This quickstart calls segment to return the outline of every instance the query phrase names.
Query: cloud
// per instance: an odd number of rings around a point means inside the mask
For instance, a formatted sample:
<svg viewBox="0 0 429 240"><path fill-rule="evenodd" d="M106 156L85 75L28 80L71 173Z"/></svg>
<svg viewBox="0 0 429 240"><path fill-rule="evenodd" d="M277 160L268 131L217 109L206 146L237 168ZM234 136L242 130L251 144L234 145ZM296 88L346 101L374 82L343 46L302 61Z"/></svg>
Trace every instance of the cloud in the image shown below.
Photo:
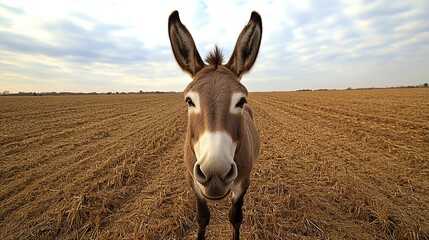
<svg viewBox="0 0 429 240"><path fill-rule="evenodd" d="M190 80L176 65L170 49L167 30L168 15L175 9L179 10L181 19L190 31L203 58L217 43L223 50L227 60L243 27L247 23L251 11L256 10L262 15L264 27L260 55L252 72L243 78L243 82L251 91L262 90L293 90L303 88L334 88L407 85L419 84L426 81L429 72L427 68L429 51L429 23L426 19L429 6L428 1L371 1L367 0L330 2L311 0L292 2L276 0L267 1L249 0L221 2L217 1L190 0L178 2L160 1L156 4L139 1L132 2L90 1L54 1L32 2L16 0L6 0L0 4L0 79L3 90L18 91L71 91L101 91L170 90L181 91Z"/></svg>
<svg viewBox="0 0 429 240"><path fill-rule="evenodd" d="M262 62L270 62L270 69L273 75L289 77L298 81L308 82L306 87L311 88L338 87L336 79L341 79L348 84L361 87L364 80L357 77L362 76L361 71L367 71L372 73L372 78L381 78L383 73L383 67L391 69L389 66L397 65L400 59L410 62L423 60L420 50L428 54L427 41L428 26L422 14L424 7L420 6L414 6L412 2L407 4L378 1L376 5L371 2L363 2L350 6L350 2L335 4L328 4L318 1L308 1L306 8L289 10L288 6L281 7L270 13L264 22L266 27L272 21L277 21L282 18L282 14L287 16L278 31L265 35L265 41L261 50ZM389 76L381 86L388 86L395 76ZM256 71L257 78L262 78L267 74L261 75ZM284 80L286 88L293 85ZM409 65L404 65L403 71L408 71ZM402 28L413 31L398 31ZM319 84L315 84L314 79L320 80ZM421 11L416 11L416 7L422 7ZM380 72L372 69L380 68Z"/></svg>
<svg viewBox="0 0 429 240"><path fill-rule="evenodd" d="M123 26L110 24L102 24L89 17L75 14L63 19L57 20L52 22L42 23L41 29L45 29L45 39L41 39L25 33L1 30L0 48L6 51L10 51L61 58L66 58L76 62L87 63L101 62L105 63L126 64L132 62L142 62L147 60L147 53L149 50L143 48L143 43L133 37L126 37L116 36L115 33L123 29ZM89 30L76 23L76 20L82 20L86 20L92 26Z"/></svg>
<svg viewBox="0 0 429 240"><path fill-rule="evenodd" d="M22 10L23 9L17 7L13 7L0 3L0 8L3 9L8 12L18 15L26 13Z"/></svg>
<svg viewBox="0 0 429 240"><path fill-rule="evenodd" d="M163 87L168 90L177 85L171 83L171 68L177 69L172 60L171 50L165 46L153 46L147 49L144 43L134 35L127 33L131 27L126 24L119 24L105 23L83 13L72 11L58 19L40 20L31 21L25 28L36 29L37 34L23 30L19 23L19 17L16 13L28 16L23 9L10 12L6 7L8 18L4 18L13 26L0 25L0 49L1 53L0 62L0 78L3 86L9 86L11 90L31 89L37 91L130 91L144 87L148 90L159 90L158 86L162 86L162 78L169 81L169 85ZM158 81L150 81L155 78ZM147 80L147 84L142 83Z"/></svg>

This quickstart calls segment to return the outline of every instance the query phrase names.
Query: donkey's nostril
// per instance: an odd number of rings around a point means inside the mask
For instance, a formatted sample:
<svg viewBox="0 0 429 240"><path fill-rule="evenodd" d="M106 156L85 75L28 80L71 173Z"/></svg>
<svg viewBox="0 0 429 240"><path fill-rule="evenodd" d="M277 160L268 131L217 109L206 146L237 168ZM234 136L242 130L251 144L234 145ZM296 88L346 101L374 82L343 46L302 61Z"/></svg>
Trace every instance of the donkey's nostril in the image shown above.
<svg viewBox="0 0 429 240"><path fill-rule="evenodd" d="M207 177L202 171L200 167L200 164L195 164L194 167L194 176L197 181L201 183L203 183L207 182Z"/></svg>
<svg viewBox="0 0 429 240"><path fill-rule="evenodd" d="M238 173L237 169L236 164L231 164L231 167L229 171L225 177L224 178L223 177L224 181L228 182L232 182L237 177Z"/></svg>

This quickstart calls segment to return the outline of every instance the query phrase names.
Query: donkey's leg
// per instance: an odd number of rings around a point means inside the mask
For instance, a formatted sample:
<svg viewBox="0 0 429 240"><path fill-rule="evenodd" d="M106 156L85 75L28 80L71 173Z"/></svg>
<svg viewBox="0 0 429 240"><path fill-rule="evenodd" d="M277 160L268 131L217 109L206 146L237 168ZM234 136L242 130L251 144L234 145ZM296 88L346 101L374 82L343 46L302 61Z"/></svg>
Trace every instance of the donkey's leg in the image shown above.
<svg viewBox="0 0 429 240"><path fill-rule="evenodd" d="M240 239L239 236L240 227L243 219L242 207L244 200L244 193L242 196L237 199L238 200L234 202L233 200L232 205L232 206L229 212L229 218L231 225L232 223L233 231L233 235L232 239L234 240L238 240Z"/></svg>
<svg viewBox="0 0 429 240"><path fill-rule="evenodd" d="M190 174L187 174L186 177L187 181L192 189L193 189L196 195L197 203L197 215L198 231L198 235L197 239L200 240L204 240L205 238L205 232L206 228L209 223L210 219L210 212L205 199L200 196L197 192L200 191L194 184L194 180Z"/></svg>
<svg viewBox="0 0 429 240"><path fill-rule="evenodd" d="M241 188L238 195L234 195L232 199L232 203L231 207L229 211L229 220L233 228L233 235L232 239L235 240L239 240L240 231L241 223L242 225L243 215L242 208L244 201L244 196L246 192L250 182L250 180L248 179L242 183Z"/></svg>
<svg viewBox="0 0 429 240"><path fill-rule="evenodd" d="M210 212L209 210L205 199L202 199L197 193L197 211L198 209L197 217L198 227L199 225L198 232L198 240L202 240L205 239L205 232L206 228L209 223L210 219Z"/></svg>

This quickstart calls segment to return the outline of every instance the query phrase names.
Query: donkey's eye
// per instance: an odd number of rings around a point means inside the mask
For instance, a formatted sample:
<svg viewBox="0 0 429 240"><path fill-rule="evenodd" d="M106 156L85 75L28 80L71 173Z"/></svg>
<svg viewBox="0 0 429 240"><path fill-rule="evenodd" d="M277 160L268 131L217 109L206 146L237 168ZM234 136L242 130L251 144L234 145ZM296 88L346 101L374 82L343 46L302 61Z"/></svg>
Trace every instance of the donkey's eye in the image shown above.
<svg viewBox="0 0 429 240"><path fill-rule="evenodd" d="M189 108L190 107L195 107L195 105L191 99L192 98L186 97L186 100L185 100Z"/></svg>
<svg viewBox="0 0 429 240"><path fill-rule="evenodd" d="M243 108L244 104L248 102L247 101L245 97L242 97L238 103L236 104L236 108Z"/></svg>

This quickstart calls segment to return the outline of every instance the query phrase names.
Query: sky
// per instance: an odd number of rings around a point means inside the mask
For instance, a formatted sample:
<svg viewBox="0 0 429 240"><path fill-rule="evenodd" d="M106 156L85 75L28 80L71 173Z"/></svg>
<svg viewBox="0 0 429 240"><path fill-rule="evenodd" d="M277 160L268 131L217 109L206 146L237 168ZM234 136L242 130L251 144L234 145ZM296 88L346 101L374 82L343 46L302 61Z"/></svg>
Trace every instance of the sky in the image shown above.
<svg viewBox="0 0 429 240"><path fill-rule="evenodd" d="M193 0L179 1L159 0L155 1L63 0L59 1L1 0L0 5L0 91L19 92L79 92L182 91L192 79L179 68L173 56L168 38L167 23L171 11L178 10L182 22L191 33L203 60L216 44L224 51L225 62L229 59L239 33L248 21L253 10L261 13L263 24L263 36L258 58L251 72L244 76L241 81L250 91L292 91L302 89L336 89L374 87L391 87L429 83L429 0L342 0L335 1L323 0L246 0L224 1Z"/></svg>

